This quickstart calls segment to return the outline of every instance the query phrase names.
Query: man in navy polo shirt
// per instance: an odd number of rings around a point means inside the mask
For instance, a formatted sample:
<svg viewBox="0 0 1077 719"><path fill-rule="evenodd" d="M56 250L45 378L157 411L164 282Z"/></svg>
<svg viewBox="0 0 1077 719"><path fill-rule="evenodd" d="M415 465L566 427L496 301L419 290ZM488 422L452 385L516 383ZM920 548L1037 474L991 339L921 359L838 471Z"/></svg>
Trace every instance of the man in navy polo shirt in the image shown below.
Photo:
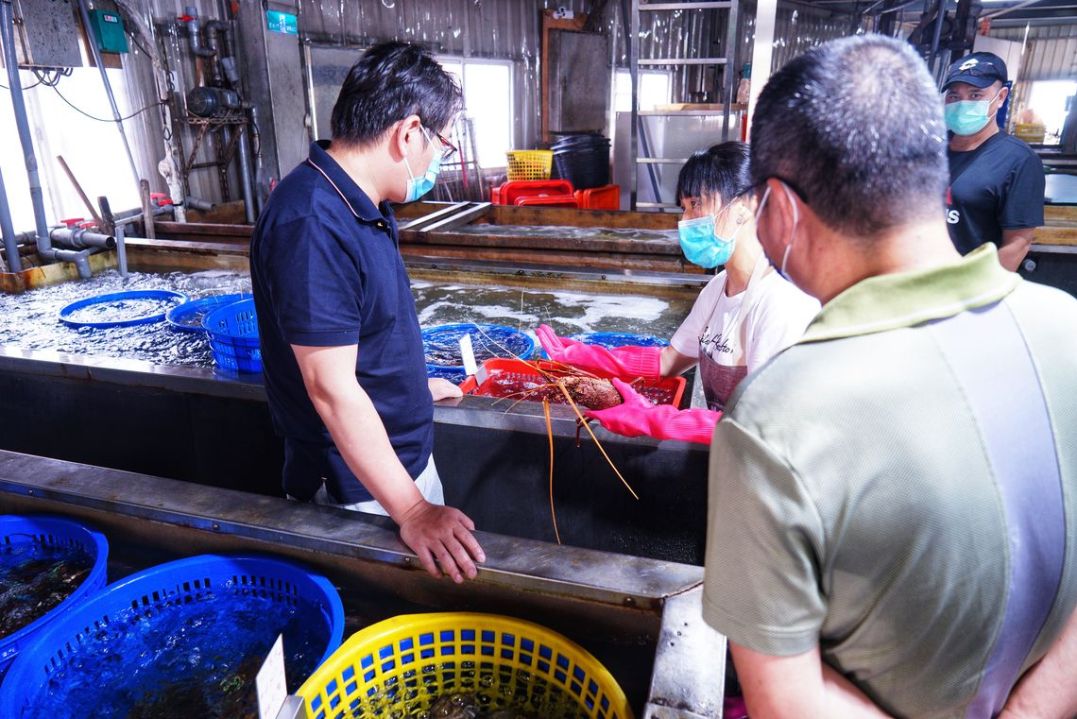
<svg viewBox="0 0 1077 719"><path fill-rule="evenodd" d="M412 202L432 188L442 159L455 149L442 137L463 105L458 85L427 52L411 44L386 43L370 48L350 70L332 113L333 142L312 142L309 157L276 187L256 227L251 246L251 275L258 314L266 390L275 427L285 440L284 490L293 498L388 515L399 525L402 538L432 575L440 576L439 568L458 582L476 575L475 561L484 561L484 554L472 534L474 523L459 510L444 506L440 481L432 457L434 400L459 395L459 389L444 380L428 381L418 321L408 278L398 246L397 228L390 202Z"/></svg>

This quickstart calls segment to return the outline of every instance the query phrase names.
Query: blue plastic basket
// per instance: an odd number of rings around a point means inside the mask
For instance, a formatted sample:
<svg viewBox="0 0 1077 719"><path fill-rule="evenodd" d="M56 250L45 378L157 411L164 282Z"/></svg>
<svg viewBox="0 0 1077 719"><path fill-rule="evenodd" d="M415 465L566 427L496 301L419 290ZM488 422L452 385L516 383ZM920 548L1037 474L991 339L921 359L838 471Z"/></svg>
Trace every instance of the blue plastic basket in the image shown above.
<svg viewBox="0 0 1077 719"><path fill-rule="evenodd" d="M467 377L466 371L461 367L442 367L431 365L427 365L427 370L428 378L438 378L445 379L456 384L462 383Z"/></svg>
<svg viewBox="0 0 1077 719"><path fill-rule="evenodd" d="M182 293L168 290L133 290L120 292L103 294L89 297L70 303L59 311L59 320L66 325L75 328L87 327L96 329L131 326L159 322L165 319L166 311L155 312L147 314L126 316L118 319L105 321L81 321L72 319L72 315L79 310L96 305L118 304L148 300L169 301L179 304L187 301L187 296Z"/></svg>
<svg viewBox="0 0 1077 719"><path fill-rule="evenodd" d="M244 293L232 293L208 296L197 300L189 301L170 309L166 312L165 319L172 328L179 331L196 332L205 332L203 321L205 316L215 310L251 297L251 295Z"/></svg>
<svg viewBox="0 0 1077 719"><path fill-rule="evenodd" d="M0 519L0 553L8 552L19 545L30 544L52 548L68 547L82 551L89 555L93 562L91 570L80 586L49 612L15 632L0 639L0 678L16 657L33 645L42 631L65 612L101 589L106 584L106 567L108 555L108 542L104 535L70 519L50 515L30 516L2 515Z"/></svg>
<svg viewBox="0 0 1077 719"><path fill-rule="evenodd" d="M649 335L618 332L593 332L574 336L573 339L589 344L601 346L610 349L625 346L658 347L668 346L669 342L664 339Z"/></svg>
<svg viewBox="0 0 1077 719"><path fill-rule="evenodd" d="M344 613L339 593L326 578L309 572L292 562L267 557L202 555L155 566L118 581L53 622L15 661L0 691L0 704L8 718L34 716L42 709L41 691L62 679L75 660L88 660L81 647L108 633L111 624L135 620L139 631L149 632L156 628L179 632L182 628L174 619L190 605L214 596L227 597L236 612L241 611L246 598L271 601L299 608L298 623L305 627L316 626L325 633L325 649L315 667L325 662L340 645L344 628ZM118 686L121 682L103 682L94 688L101 693L86 700L137 697L140 686ZM258 626L256 639L268 649L283 630L288 653L289 629L266 623ZM221 626L222 637L235 644L235 626ZM134 658L101 653L116 662L134 662ZM296 687L307 677L289 677L289 684ZM121 671L119 675L136 684L138 679ZM179 682L183 677L169 676L170 681Z"/></svg>
<svg viewBox="0 0 1077 719"><path fill-rule="evenodd" d="M481 365L485 360L497 357L508 358L531 359L536 345L534 339L525 333L511 327L493 324L456 323L422 329L422 337L427 366L428 376L434 377L439 376L452 379L458 376L461 380L466 374L459 352L459 340L466 334L470 334L477 363ZM440 352L448 357L434 358L434 352Z"/></svg>
<svg viewBox="0 0 1077 719"><path fill-rule="evenodd" d="M217 366L229 371L257 373L262 371L262 360L259 340L257 315L253 299L245 299L214 310L203 318L203 327L209 332L211 349Z"/></svg>

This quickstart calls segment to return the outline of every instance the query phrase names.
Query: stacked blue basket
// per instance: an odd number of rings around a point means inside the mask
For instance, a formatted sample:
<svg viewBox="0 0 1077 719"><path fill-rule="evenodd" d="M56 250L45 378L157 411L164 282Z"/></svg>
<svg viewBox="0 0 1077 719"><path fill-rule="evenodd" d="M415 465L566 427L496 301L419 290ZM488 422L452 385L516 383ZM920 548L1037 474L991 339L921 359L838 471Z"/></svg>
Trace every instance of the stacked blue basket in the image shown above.
<svg viewBox="0 0 1077 719"><path fill-rule="evenodd" d="M209 332L211 349L216 363L221 369L239 372L257 373L262 371L262 364L258 330L257 316L253 299L247 299L218 308L203 318L203 327Z"/></svg>
<svg viewBox="0 0 1077 719"><path fill-rule="evenodd" d="M328 659L341 643L345 618L339 594L329 581L290 562L265 557L203 555L158 565L115 583L60 617L38 636L37 641L18 656L0 690L0 702L6 717L75 715L76 709L65 703L73 698L92 707L134 705L148 693L167 692L167 685L191 680L180 673L161 676L155 665L166 660L170 652L184 656L193 649L184 643L198 642L193 650L233 666L250 658L241 648L257 646L267 652L279 634L283 633L286 656L299 633L317 632L317 649L310 657L311 671ZM228 613L212 626L194 624L190 613L209 602L225 602ZM133 637L150 637L151 654L132 656L116 651L116 645ZM251 613L268 606L295 611L284 627ZM236 617L246 612L248 630L242 630L228 617ZM307 677L289 676L289 690L294 691ZM204 642L207 635L215 640L213 647Z"/></svg>
<svg viewBox="0 0 1077 719"><path fill-rule="evenodd" d="M183 303L168 310L165 316L166 321L174 330L192 332L205 332L203 321L208 314L215 310L251 297L251 294L239 293L229 293L209 296Z"/></svg>
<svg viewBox="0 0 1077 719"><path fill-rule="evenodd" d="M13 552L29 544L50 548L66 548L87 554L93 562L91 571L80 585L58 605L46 614L27 625L0 640L0 677L4 673L19 654L27 652L46 628L65 612L100 590L106 584L106 567L108 555L108 543L104 535L72 520L54 516L26 516L4 515L0 517L0 554Z"/></svg>

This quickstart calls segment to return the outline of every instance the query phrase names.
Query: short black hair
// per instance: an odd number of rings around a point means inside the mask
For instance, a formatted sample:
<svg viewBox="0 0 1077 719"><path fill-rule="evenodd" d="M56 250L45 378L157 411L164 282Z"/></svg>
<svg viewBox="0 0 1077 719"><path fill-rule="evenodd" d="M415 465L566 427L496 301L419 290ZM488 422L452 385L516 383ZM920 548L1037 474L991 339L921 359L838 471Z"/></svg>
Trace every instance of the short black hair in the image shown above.
<svg viewBox="0 0 1077 719"><path fill-rule="evenodd" d="M832 40L793 59L771 77L759 96L751 127L751 173L755 184L772 177L785 180L827 225L846 234L870 237L895 226L941 214L949 176L941 96L927 68L909 44L876 34Z"/></svg>
<svg viewBox="0 0 1077 719"><path fill-rule="evenodd" d="M332 139L350 145L365 145L378 140L395 123L413 114L419 117L424 127L437 133L448 125L463 106L461 89L453 77L445 71L429 52L417 45L399 42L385 42L369 48L348 72L331 115Z"/></svg>
<svg viewBox="0 0 1077 719"><path fill-rule="evenodd" d="M692 155L681 169L678 178L676 194L676 200L679 204L684 198L710 196L720 196L723 205L748 192L752 187L749 158L749 148L744 142L731 141L715 145Z"/></svg>

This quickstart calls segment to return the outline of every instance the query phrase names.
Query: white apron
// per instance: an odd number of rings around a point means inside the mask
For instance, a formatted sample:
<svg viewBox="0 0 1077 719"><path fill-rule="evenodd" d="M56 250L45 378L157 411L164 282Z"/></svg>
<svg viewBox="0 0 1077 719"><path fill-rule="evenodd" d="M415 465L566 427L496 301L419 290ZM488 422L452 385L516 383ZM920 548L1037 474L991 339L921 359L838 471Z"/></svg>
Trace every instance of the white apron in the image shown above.
<svg viewBox="0 0 1077 719"><path fill-rule="evenodd" d="M708 408L717 411L722 411L737 386L747 375L748 369L743 359L745 354L740 352L741 362L732 365L720 363L711 356L713 352L726 353L736 356L736 351L743 339L742 325L744 317L748 315L757 299L761 278L769 264L764 254L759 259L754 267L740 304L735 313L727 322L713 333L709 321L699 337L699 371ZM726 295L724 285L710 315L710 321L714 321L718 305Z"/></svg>

